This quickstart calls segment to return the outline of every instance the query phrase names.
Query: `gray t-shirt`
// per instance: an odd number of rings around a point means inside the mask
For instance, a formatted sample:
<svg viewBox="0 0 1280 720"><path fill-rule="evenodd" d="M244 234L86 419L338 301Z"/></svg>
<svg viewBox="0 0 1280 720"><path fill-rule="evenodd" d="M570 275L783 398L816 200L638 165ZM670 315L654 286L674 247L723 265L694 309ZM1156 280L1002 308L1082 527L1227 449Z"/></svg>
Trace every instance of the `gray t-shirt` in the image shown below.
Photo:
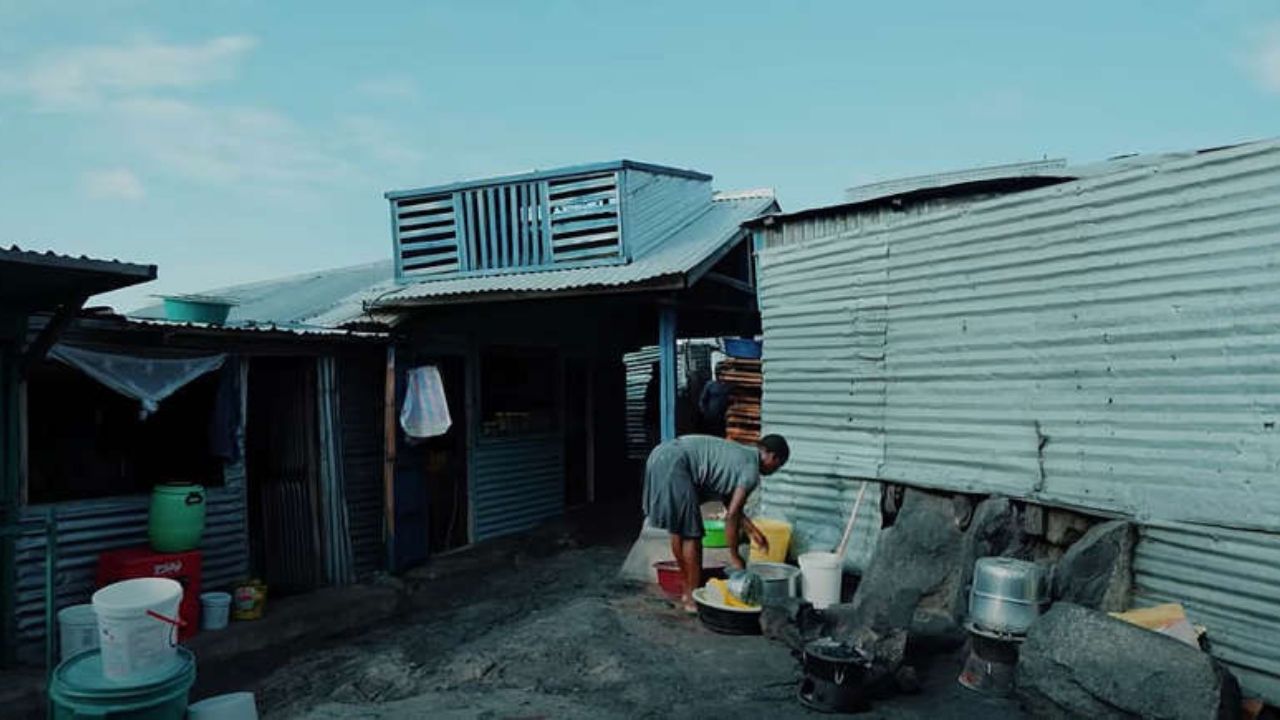
<svg viewBox="0 0 1280 720"><path fill-rule="evenodd" d="M756 448L713 436L699 435L686 435L673 441L683 452L688 461L694 485L702 496L729 497L739 486L751 492L760 483L759 462L759 453Z"/></svg>

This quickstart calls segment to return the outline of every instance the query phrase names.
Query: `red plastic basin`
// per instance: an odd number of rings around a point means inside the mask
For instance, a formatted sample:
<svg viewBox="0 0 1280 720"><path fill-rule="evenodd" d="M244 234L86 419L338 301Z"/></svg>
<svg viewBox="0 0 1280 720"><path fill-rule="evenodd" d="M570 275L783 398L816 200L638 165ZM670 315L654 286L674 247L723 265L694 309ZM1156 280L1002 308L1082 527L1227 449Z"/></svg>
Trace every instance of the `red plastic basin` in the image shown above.
<svg viewBox="0 0 1280 720"><path fill-rule="evenodd" d="M680 572L678 563L674 560L656 561L653 566L656 572L659 585L665 594L673 598L678 598L683 592L683 578ZM703 582L712 577L724 579L726 575L726 565L722 562L704 563L703 572Z"/></svg>

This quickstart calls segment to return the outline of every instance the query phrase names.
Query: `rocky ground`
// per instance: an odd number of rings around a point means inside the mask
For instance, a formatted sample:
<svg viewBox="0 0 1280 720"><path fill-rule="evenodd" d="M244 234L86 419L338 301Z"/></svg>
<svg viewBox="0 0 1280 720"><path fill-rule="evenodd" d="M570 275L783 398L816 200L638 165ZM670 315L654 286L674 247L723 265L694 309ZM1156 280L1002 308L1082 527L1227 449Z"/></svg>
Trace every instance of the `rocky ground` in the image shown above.
<svg viewBox="0 0 1280 720"><path fill-rule="evenodd" d="M614 579L630 543L621 535L588 543L566 534L553 538L544 533L508 552L492 553L463 571L432 579L430 570L409 580L422 584L414 593L418 609L371 631L308 647L275 649L205 672L197 697L239 688L255 690L263 716L271 718L710 718L813 717L794 700L799 666L785 646L762 638L715 635L675 609L653 590L627 585ZM1018 717L1012 702L985 699L957 686L958 658L943 658L926 670L924 693L880 703L869 717Z"/></svg>

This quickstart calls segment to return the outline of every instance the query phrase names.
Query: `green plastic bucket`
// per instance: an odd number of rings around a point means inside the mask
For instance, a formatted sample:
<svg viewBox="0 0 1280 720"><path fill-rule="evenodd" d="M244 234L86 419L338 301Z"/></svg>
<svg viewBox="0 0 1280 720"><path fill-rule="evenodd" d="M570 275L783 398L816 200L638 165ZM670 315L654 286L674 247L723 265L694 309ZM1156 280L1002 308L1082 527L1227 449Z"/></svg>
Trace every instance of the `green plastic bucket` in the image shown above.
<svg viewBox="0 0 1280 720"><path fill-rule="evenodd" d="M81 718L106 718L110 720L182 720L186 714L190 690L196 678L195 656L185 648L179 647L176 661L169 670L141 680L122 683L106 679L102 671L101 652L97 650L85 652L61 663L54 672L49 691L53 707L53 720L73 720Z"/></svg>
<svg viewBox="0 0 1280 720"><path fill-rule="evenodd" d="M158 552L173 553L190 551L198 547L205 527L206 505L206 495L203 486L187 483L166 483L155 487L152 494L149 512L149 537L152 548Z"/></svg>
<svg viewBox="0 0 1280 720"><path fill-rule="evenodd" d="M704 520L704 527L705 533L703 539L703 548L722 548L727 547L727 542L725 534L725 522L722 520Z"/></svg>

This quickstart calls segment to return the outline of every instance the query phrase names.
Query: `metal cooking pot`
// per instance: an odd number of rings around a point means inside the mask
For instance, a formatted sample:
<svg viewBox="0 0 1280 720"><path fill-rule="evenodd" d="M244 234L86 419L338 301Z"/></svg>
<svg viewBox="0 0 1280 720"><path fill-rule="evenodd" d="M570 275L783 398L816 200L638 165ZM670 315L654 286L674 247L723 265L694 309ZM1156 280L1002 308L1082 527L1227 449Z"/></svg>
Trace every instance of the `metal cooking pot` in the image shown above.
<svg viewBox="0 0 1280 720"><path fill-rule="evenodd" d="M976 560L969 604L969 618L978 627L998 633L1019 635L1025 633L1040 614L1048 600L1046 575L1039 565L1032 562L1000 557L988 557Z"/></svg>
<svg viewBox="0 0 1280 720"><path fill-rule="evenodd" d="M759 576L763 584L762 593L762 605L778 605L786 603L788 599L798 596L798 588L800 573L800 569L784 563L762 562L753 562L748 565L748 570Z"/></svg>

